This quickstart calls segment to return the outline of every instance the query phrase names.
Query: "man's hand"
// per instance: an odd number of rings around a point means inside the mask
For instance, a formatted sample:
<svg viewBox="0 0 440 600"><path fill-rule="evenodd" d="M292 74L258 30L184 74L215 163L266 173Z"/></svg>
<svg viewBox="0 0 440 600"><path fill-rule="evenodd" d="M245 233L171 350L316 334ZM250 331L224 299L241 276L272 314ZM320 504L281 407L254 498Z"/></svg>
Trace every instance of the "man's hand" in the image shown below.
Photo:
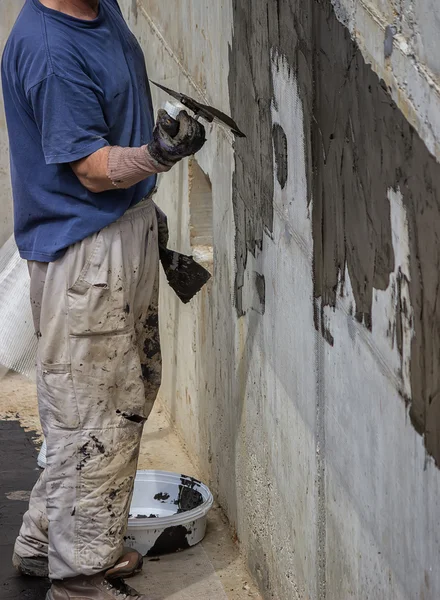
<svg viewBox="0 0 440 600"><path fill-rule="evenodd" d="M125 189L134 185L152 175L169 170L172 166L185 157L190 156L200 150L206 141L204 126L182 110L177 117L179 129L175 137L171 137L165 130L163 126L170 118L164 110L159 110L157 123L153 132L153 139L148 146L133 148L105 147L86 157L72 163L71 166L81 183L91 192L98 193L118 188Z"/></svg>
<svg viewBox="0 0 440 600"><path fill-rule="evenodd" d="M206 140L204 126L193 118L185 111L181 111L177 117L179 128L177 135L173 138L166 132L163 126L164 122L170 119L165 111L161 108L158 112L158 116L155 128L153 132L153 139L148 146L149 153L155 160L162 164L170 167L182 159L192 155L199 151L203 146Z"/></svg>

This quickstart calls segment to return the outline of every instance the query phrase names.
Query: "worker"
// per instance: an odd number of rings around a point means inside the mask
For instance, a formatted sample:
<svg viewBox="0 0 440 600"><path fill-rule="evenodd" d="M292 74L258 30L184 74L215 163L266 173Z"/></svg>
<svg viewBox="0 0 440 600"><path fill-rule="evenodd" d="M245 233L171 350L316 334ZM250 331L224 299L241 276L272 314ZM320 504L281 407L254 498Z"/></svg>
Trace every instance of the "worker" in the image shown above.
<svg viewBox="0 0 440 600"><path fill-rule="evenodd" d="M162 110L154 123L148 78L142 50L124 20L117 0L26 0L6 44L2 60L2 83L9 136L16 240L21 256L28 261L34 323L38 338L37 385L40 417L47 444L47 466L34 488L14 550L13 563L22 574L50 576L52 584L46 600L133 598L147 600L118 577L132 574L140 567L141 559L135 552L124 556L124 542L143 428L155 400L162 377L158 323L158 223L154 195L157 173L169 171L178 161L199 151L206 140L203 126L183 111L178 115L179 129L174 138L167 134Z"/></svg>

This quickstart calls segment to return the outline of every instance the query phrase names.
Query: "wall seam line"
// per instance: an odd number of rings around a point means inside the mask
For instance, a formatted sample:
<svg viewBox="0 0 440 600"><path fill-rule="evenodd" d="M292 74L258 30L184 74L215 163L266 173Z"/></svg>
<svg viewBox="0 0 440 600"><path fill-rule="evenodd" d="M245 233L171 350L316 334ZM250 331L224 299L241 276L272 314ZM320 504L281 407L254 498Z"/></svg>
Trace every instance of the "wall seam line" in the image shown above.
<svg viewBox="0 0 440 600"><path fill-rule="evenodd" d="M317 519L316 530L317 538L316 542L317 562L317 596L318 600L326 600L327 596L327 583L326 579L327 571L327 524L326 515L327 511L326 502L326 442L325 419L325 390L324 386L325 376L324 372L325 359L324 340L319 332L315 332L315 352L317 388L316 393L316 459L317 479L316 483L317 489Z"/></svg>

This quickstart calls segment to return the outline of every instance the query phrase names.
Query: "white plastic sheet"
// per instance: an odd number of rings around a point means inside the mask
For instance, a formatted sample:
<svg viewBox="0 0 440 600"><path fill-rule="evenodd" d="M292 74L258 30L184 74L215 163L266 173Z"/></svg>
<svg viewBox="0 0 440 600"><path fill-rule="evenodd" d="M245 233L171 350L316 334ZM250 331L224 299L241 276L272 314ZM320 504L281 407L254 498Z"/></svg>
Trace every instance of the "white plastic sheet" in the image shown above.
<svg viewBox="0 0 440 600"><path fill-rule="evenodd" d="M11 237L0 250L0 377L10 369L32 378L35 378L35 370L37 341L34 331L29 294L30 290L30 280L26 261L21 259L13 237Z"/></svg>

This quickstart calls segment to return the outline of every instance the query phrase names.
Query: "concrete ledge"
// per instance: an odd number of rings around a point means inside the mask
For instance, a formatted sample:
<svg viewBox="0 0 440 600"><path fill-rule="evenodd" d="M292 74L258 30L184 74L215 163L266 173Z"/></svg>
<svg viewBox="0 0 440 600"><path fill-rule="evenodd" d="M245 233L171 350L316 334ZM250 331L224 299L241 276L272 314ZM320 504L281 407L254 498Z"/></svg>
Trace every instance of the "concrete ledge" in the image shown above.
<svg viewBox="0 0 440 600"><path fill-rule="evenodd" d="M440 82L425 64L419 61L403 35L399 34L394 36L391 56L386 59L384 51L385 30L388 25L392 25L371 1L365 0L356 1L350 0L331 0L337 17L349 30L353 39L359 47L366 61L386 84L393 99L408 121L417 131L429 150L440 163Z"/></svg>

